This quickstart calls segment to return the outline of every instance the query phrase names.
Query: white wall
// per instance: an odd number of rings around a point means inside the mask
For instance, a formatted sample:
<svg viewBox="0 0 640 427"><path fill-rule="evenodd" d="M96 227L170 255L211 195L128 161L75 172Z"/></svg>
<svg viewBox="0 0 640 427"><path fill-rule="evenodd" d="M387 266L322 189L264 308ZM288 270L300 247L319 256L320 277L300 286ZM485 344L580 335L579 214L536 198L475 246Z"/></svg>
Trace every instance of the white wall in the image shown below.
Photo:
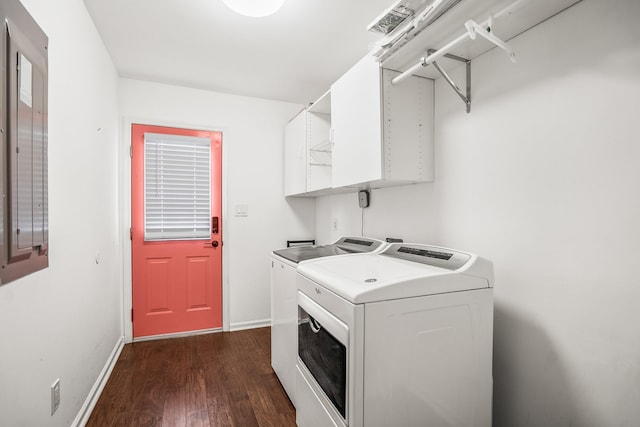
<svg viewBox="0 0 640 427"><path fill-rule="evenodd" d="M494 50L472 62L472 112L466 115L463 104L441 78L436 82L436 178L434 183L373 191L370 208L364 211L364 234L376 237L394 236L471 251L493 260L495 269L494 426L640 426L640 326L638 262L640 255L640 139L638 132L640 85L640 3L636 0L601 1L586 0L511 41L519 60L511 65L502 51ZM317 205L317 232L319 240L326 242L341 234L360 233L360 212L354 194L319 198ZM332 230L332 218L337 218L339 231ZM459 71L454 78L464 81Z"/></svg>
<svg viewBox="0 0 640 427"><path fill-rule="evenodd" d="M233 329L268 324L270 320L270 250L286 246L286 239L312 238L315 225L315 201L311 199L284 199L283 194L283 125L301 109L299 105L132 80L122 78L119 91L121 115L128 121L166 124L219 130L223 132L223 224L223 259L224 303L226 307L226 322ZM122 178L126 183L122 194L129 194L130 164L122 172ZM234 217L236 205L248 205L248 217ZM130 222L130 212L126 206L123 217ZM129 222L124 225L123 234L128 233ZM125 271L125 281L131 278ZM122 142L127 144L125 134ZM125 260L125 269L130 267ZM127 242L126 250L130 250Z"/></svg>
<svg viewBox="0 0 640 427"><path fill-rule="evenodd" d="M0 287L0 426L68 426L72 424L111 353L118 345L122 336L119 245L117 234L117 169L117 74L81 0L22 0L25 6L49 37L49 268ZM55 415L50 416L50 386L57 377L61 382L61 404ZM100 265L95 262L96 252L100 252Z"/></svg>

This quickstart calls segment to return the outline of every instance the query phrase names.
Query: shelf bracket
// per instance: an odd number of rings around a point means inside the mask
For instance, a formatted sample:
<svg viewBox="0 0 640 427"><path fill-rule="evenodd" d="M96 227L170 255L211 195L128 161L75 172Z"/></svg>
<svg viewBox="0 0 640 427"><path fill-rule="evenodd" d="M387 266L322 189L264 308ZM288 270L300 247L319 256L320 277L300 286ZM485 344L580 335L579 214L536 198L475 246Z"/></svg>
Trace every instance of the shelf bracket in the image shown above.
<svg viewBox="0 0 640 427"><path fill-rule="evenodd" d="M463 92L456 84L446 71L434 60L432 64L445 80L458 95L466 105L466 112L469 113L471 108L471 60L451 54L445 54L444 57L465 63L466 67L466 93ZM437 51L429 48L428 53L430 55Z"/></svg>
<svg viewBox="0 0 640 427"><path fill-rule="evenodd" d="M419 62L392 79L390 84L398 84L419 70L432 64L465 103L467 113L470 113L470 104L471 100L470 93L471 82L470 71L470 60L448 53L463 43L467 40L475 40L478 35L505 51L512 63L516 61L515 53L512 49L511 46L493 34L493 22L496 15L490 15L488 19L481 24L473 20L469 20L465 22L465 26L466 32L462 34L438 50L430 49L427 52L427 56L420 58ZM443 57L445 57L466 63L466 94L458 87L452 79L436 61ZM517 6L522 0L517 0L511 7Z"/></svg>

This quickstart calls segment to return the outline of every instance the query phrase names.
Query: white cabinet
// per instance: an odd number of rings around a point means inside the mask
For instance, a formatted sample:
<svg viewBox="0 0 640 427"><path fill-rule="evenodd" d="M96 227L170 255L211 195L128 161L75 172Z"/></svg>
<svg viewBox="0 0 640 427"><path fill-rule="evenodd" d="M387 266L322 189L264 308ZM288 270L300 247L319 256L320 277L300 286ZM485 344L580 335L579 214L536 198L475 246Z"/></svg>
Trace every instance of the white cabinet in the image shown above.
<svg viewBox="0 0 640 427"><path fill-rule="evenodd" d="M373 57L366 56L334 83L331 88L331 119L333 142L332 165L332 187L364 186L379 187L429 181L433 180L434 86L433 80L412 75L400 85L391 85L391 79L401 73L381 68Z"/></svg>
<svg viewBox="0 0 640 427"><path fill-rule="evenodd" d="M285 196L302 195L327 189L331 187L331 171L332 161L331 144L329 139L331 125L330 102L330 95L327 93L308 108L302 111L291 120L285 127L285 169L284 178Z"/></svg>
<svg viewBox="0 0 640 427"><path fill-rule="evenodd" d="M280 257L272 256L271 267L271 365L291 401L295 405L295 369L297 358L297 303L296 268L283 261Z"/></svg>
<svg viewBox="0 0 640 427"><path fill-rule="evenodd" d="M313 196L350 191L365 187L373 188L433 181L434 114L434 81L423 77L411 76L400 84L392 85L390 80L401 73L382 68L373 57L366 56L332 85L331 90L289 122L285 128L285 195Z"/></svg>

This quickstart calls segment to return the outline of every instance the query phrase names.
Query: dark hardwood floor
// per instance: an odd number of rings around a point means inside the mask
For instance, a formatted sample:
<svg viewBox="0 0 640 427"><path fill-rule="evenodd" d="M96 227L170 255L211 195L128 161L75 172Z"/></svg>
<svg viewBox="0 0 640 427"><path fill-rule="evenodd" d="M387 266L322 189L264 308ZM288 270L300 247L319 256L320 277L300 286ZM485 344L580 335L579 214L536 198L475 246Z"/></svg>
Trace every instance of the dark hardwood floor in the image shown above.
<svg viewBox="0 0 640 427"><path fill-rule="evenodd" d="M263 426L286 427L295 425L295 410L270 367L270 327L243 331L215 333L190 337L126 344L87 424L88 427L125 426L236 426L240 427Z"/></svg>

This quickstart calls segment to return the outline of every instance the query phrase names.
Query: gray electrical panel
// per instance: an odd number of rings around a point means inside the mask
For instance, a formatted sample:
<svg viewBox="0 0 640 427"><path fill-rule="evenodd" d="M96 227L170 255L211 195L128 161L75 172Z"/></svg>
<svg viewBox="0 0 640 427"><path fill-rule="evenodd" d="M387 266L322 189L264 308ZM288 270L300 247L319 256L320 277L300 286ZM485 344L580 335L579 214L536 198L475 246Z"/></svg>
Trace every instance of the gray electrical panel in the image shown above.
<svg viewBox="0 0 640 427"><path fill-rule="evenodd" d="M18 0L3 0L0 4L0 21L3 25L0 49L0 69L2 76L0 84L0 136L2 146L0 150L0 187L2 191L2 208L0 222L0 284L19 278L48 266L48 97L48 39L46 35Z"/></svg>

